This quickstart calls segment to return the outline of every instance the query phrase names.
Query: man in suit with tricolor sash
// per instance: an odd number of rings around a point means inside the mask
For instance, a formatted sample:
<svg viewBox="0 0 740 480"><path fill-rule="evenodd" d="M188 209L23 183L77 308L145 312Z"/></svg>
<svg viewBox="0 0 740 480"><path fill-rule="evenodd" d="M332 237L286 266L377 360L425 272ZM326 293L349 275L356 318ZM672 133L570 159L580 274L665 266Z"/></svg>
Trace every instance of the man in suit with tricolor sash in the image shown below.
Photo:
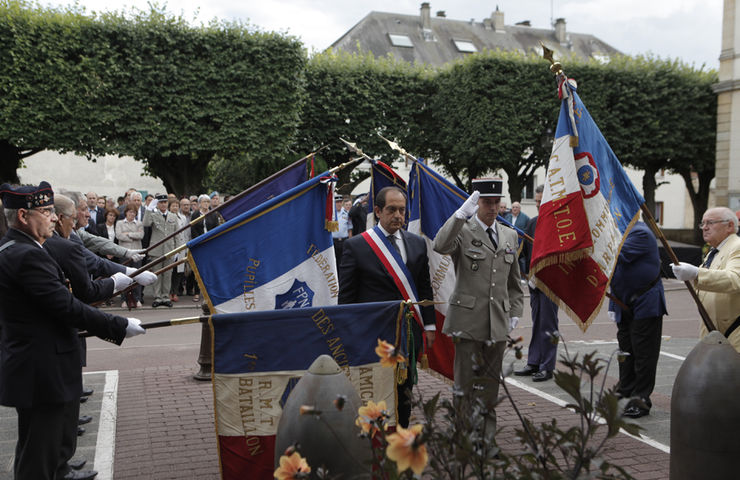
<svg viewBox="0 0 740 480"><path fill-rule="evenodd" d="M424 239L401 229L405 221L406 201L407 197L404 191L397 187L387 187L380 190L375 197L374 212L378 219L378 226L345 240L343 252L338 269L340 288L338 304L361 303L394 300L409 300L416 301L433 299L426 246ZM410 361L414 362L420 358L425 344L427 349L431 348L435 334L435 315L433 306L421 307L415 306L411 328L413 339L409 346ZM398 385L398 422L403 428L408 426L411 408L411 390L415 380L411 367L405 382Z"/></svg>

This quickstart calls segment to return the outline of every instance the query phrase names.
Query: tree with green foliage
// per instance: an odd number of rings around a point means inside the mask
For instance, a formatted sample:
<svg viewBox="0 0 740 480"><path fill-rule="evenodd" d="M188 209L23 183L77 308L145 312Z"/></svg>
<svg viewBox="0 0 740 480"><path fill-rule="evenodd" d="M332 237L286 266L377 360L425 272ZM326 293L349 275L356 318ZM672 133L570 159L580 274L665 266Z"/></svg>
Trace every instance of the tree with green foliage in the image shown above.
<svg viewBox="0 0 740 480"><path fill-rule="evenodd" d="M130 18L117 14L106 15L103 22L104 34L116 59L116 68L103 73L109 88L105 104L106 120L102 135L110 152L134 157L145 162L147 171L162 179L168 191L176 193L192 193L200 189L209 162L215 158L238 162L245 157L251 159L250 166L257 165L263 169L288 164L287 154L298 124L302 94L305 54L299 40L273 33L253 32L240 23L215 22L198 28L191 27L180 17L173 17L153 9ZM232 183L237 190L244 189L253 178L241 179Z"/></svg>
<svg viewBox="0 0 740 480"><path fill-rule="evenodd" d="M330 168L349 160L348 152L338 138L354 142L371 157L390 163L397 156L377 134L397 141L409 148L415 147L422 136L420 128L425 123L420 119L428 113L427 100L431 93L430 72L422 67L412 66L405 62L391 58L376 59L370 54L351 54L344 52L325 52L312 57L308 64L306 74L306 100L301 117L301 124L294 149L309 152L326 145L321 155ZM358 174L350 181L351 169L339 171L340 184L353 184L362 179Z"/></svg>
<svg viewBox="0 0 740 480"><path fill-rule="evenodd" d="M698 70L679 61L637 56L616 58L606 65L577 65L568 70L584 88L579 92L613 150L622 163L643 171L642 190L648 209L655 211L656 176L661 170L681 174L694 207L694 224L698 224L707 206L710 182L714 175L716 140L716 97L711 87L717 80L716 72ZM693 183L694 175L699 179L699 190L695 189ZM696 229L696 241L701 243L700 232Z"/></svg>
<svg viewBox="0 0 740 480"><path fill-rule="evenodd" d="M3 0L0 5L0 107L0 176L3 180L18 182L17 171L23 159L44 149L85 152L99 140L94 120L99 116L98 103L103 89L100 74L107 66L99 63L98 52L101 46L96 33L96 22L77 7L43 8L25 1Z"/></svg>
<svg viewBox="0 0 740 480"><path fill-rule="evenodd" d="M461 189L469 190L471 179L502 170L507 173L509 190L512 201L520 201L523 187L538 167L546 166L557 116L557 102L553 101L554 81L541 59L510 52L488 52L472 55L440 71L435 80L437 87L435 95L430 102L431 118L430 126L426 129L430 155L446 174L450 175Z"/></svg>

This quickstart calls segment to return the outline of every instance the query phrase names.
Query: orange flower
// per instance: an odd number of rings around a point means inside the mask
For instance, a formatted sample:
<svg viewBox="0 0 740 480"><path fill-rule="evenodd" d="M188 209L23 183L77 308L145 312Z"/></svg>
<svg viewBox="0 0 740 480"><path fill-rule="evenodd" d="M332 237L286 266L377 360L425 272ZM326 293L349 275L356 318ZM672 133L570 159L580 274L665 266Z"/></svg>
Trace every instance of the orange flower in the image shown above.
<svg viewBox="0 0 740 480"><path fill-rule="evenodd" d="M306 461L306 459L302 458L298 452L294 452L289 456L284 455L280 457L279 466L274 473L274 477L280 480L293 480L307 478L311 470Z"/></svg>
<svg viewBox="0 0 740 480"><path fill-rule="evenodd" d="M423 429L423 425L413 425L409 429L405 429L399 426L396 433L391 434L387 436L388 445L386 452L387 457L396 462L398 471L403 472L410 467L415 474L420 475L423 471L428 462L428 457L426 446L418 440Z"/></svg>
<svg viewBox="0 0 740 480"><path fill-rule="evenodd" d="M363 406L358 409L358 416L356 420L356 425L360 427L364 433L370 433L371 437L375 435L379 430L378 426L385 415L385 411L387 408L385 401L381 401L377 404L369 400L367 406Z"/></svg>
<svg viewBox="0 0 740 480"><path fill-rule="evenodd" d="M397 363L406 361L405 357L401 354L396 352L396 348L391 344L383 340L378 339L378 345L375 350L376 354L380 357L381 366L386 367L394 367Z"/></svg>

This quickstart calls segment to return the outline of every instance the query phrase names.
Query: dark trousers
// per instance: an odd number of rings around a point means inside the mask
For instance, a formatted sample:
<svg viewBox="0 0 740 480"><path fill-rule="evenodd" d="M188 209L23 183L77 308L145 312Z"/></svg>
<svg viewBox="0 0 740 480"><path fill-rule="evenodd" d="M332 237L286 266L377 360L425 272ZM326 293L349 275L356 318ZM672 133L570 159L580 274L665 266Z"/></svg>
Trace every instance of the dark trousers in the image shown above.
<svg viewBox="0 0 740 480"><path fill-rule="evenodd" d="M629 353L623 362L619 363L619 383L617 392L626 398L639 397L650 407L652 405L649 398L654 388L661 341L662 327L662 316L649 318L634 319L631 314L623 310L618 327L617 337L620 350Z"/></svg>
<svg viewBox="0 0 740 480"><path fill-rule="evenodd" d="M187 276L185 284L186 284L186 294L193 295L200 294L199 286L195 276L195 273L191 271Z"/></svg>
<svg viewBox="0 0 740 480"><path fill-rule="evenodd" d="M344 242L347 238L334 238L333 241L334 250L337 268L339 266L343 252L343 248Z"/></svg>
<svg viewBox="0 0 740 480"><path fill-rule="evenodd" d="M59 467L62 456L62 446L65 434L66 420L75 406L79 409L79 398L70 402L38 405L30 408L16 408L18 420L18 440L16 445L14 469L15 480L54 480L56 471ZM77 418L75 415L75 436Z"/></svg>
<svg viewBox="0 0 740 480"><path fill-rule="evenodd" d="M60 459L57 466L56 477L58 480L72 470L67 463L74 455L76 450L78 437L77 433L78 429L78 424L80 409L80 401L73 401L71 406L65 408L63 424L62 443L60 453Z"/></svg>
<svg viewBox="0 0 740 480"><path fill-rule="evenodd" d="M532 317L532 335L528 350L527 364L536 367L541 371L550 371L554 370L557 358L557 345L553 344L548 334L558 330L558 307L540 289L530 289L530 302Z"/></svg>

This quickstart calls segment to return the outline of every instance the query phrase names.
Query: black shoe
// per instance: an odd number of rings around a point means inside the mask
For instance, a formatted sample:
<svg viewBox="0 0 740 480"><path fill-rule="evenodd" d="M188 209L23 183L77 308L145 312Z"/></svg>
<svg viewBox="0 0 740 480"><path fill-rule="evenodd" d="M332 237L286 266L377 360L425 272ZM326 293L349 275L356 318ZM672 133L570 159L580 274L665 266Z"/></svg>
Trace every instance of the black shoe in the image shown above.
<svg viewBox="0 0 740 480"><path fill-rule="evenodd" d="M92 480L99 472L92 470L72 470L62 477L65 480Z"/></svg>
<svg viewBox="0 0 740 480"><path fill-rule="evenodd" d="M624 417L633 418L639 418L644 416L649 415L649 410L640 407L636 405L629 405L624 409L623 414Z"/></svg>
<svg viewBox="0 0 740 480"><path fill-rule="evenodd" d="M81 396L80 399L80 403L85 403L88 399L88 397L86 396Z"/></svg>
<svg viewBox="0 0 740 480"><path fill-rule="evenodd" d="M79 458L81 459L67 461L67 463L70 468L74 470L80 470L86 463L86 459L82 458Z"/></svg>
<svg viewBox="0 0 740 480"><path fill-rule="evenodd" d="M92 421L92 416L87 415L83 415L78 418L78 425L81 425L86 424Z"/></svg>
<svg viewBox="0 0 740 480"><path fill-rule="evenodd" d="M85 387L83 387L82 391L82 395L85 396L90 396L94 393L94 389Z"/></svg>
<svg viewBox="0 0 740 480"><path fill-rule="evenodd" d="M84 427L78 426L77 433L78 436L80 436L84 434L86 430L85 429Z"/></svg>
<svg viewBox="0 0 740 480"><path fill-rule="evenodd" d="M553 376L553 372L544 370L536 373L532 375L532 380L535 382L541 382L546 381L552 378Z"/></svg>
<svg viewBox="0 0 740 480"><path fill-rule="evenodd" d="M174 307L173 306L173 303L170 301L169 300L161 302L161 304L170 308Z"/></svg>
<svg viewBox="0 0 740 480"><path fill-rule="evenodd" d="M514 375L519 376L527 376L535 374L539 371L538 367L531 365L527 364L525 368L518 370L514 371Z"/></svg>
<svg viewBox="0 0 740 480"><path fill-rule="evenodd" d="M155 300L155 301L152 302L152 308L156 308L162 305L163 303Z"/></svg>

